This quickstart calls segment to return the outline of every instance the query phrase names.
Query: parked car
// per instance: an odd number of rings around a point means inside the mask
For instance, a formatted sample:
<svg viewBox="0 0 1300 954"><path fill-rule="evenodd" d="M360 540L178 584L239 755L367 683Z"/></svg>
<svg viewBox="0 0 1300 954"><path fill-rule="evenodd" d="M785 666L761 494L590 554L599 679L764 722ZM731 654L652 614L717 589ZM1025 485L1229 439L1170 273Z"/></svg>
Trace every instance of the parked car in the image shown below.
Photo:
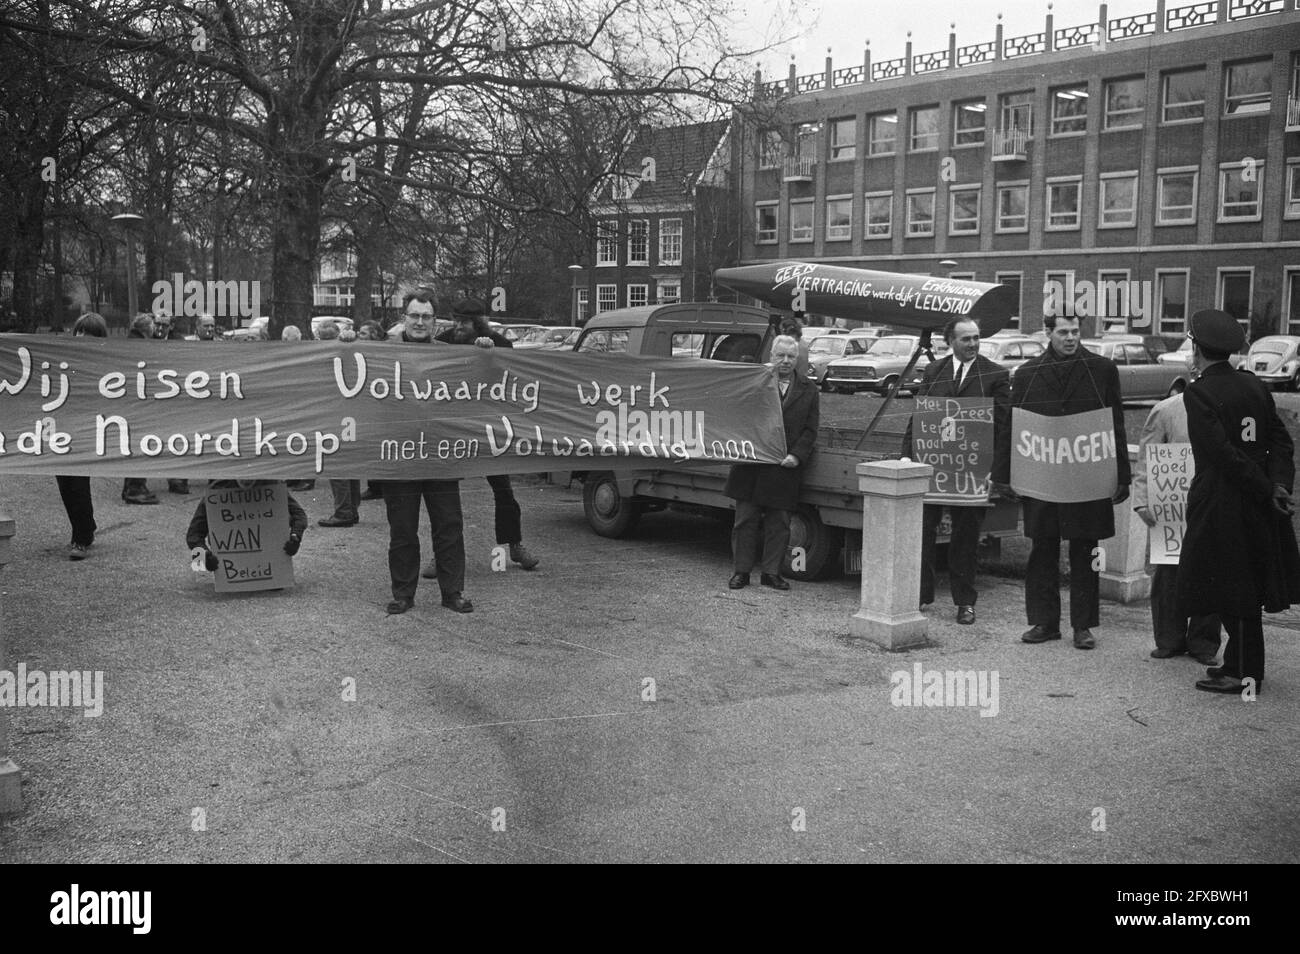
<svg viewBox="0 0 1300 954"><path fill-rule="evenodd" d="M981 355L1007 369L1012 376L1018 367L1027 360L1043 353L1045 349L1044 343L1025 335L1013 336L1009 335L1005 336L1000 333L980 341L979 350Z"/></svg>
<svg viewBox="0 0 1300 954"><path fill-rule="evenodd" d="M1182 392L1191 380L1190 372L1183 366L1158 362L1156 353L1140 341L1130 341L1124 335L1119 339L1086 339L1081 342L1084 347L1115 362L1119 373L1122 400L1126 402L1161 399Z"/></svg>
<svg viewBox="0 0 1300 954"><path fill-rule="evenodd" d="M831 362L841 358L865 353L876 338L855 333L847 335L823 335L812 340L808 347L808 355L810 375L822 390L830 390L825 381L827 371Z"/></svg>
<svg viewBox="0 0 1300 954"><path fill-rule="evenodd" d="M1158 354L1157 359L1160 363L1186 367L1192 353L1192 342L1190 338L1184 338L1182 343L1177 349ZM1235 369L1246 359L1246 355L1242 353L1236 353L1229 356L1230 363Z"/></svg>
<svg viewBox="0 0 1300 954"><path fill-rule="evenodd" d="M1300 336L1286 335L1271 335L1259 339L1251 344L1245 364L1260 380L1276 388L1288 388L1294 391L1300 390Z"/></svg>
<svg viewBox="0 0 1300 954"><path fill-rule="evenodd" d="M529 350L535 349L546 350L553 350L562 346L566 338L579 329L574 326L539 326L512 340L514 349Z"/></svg>
<svg viewBox="0 0 1300 954"><path fill-rule="evenodd" d="M863 389L884 394L899 380L918 344L918 337L911 335L892 335L878 338L870 342L865 352L830 361L824 379L824 385L840 393L854 393ZM913 393L929 360L922 353L907 381L900 387L899 393ZM939 341L933 344L937 358L947 350Z"/></svg>
<svg viewBox="0 0 1300 954"><path fill-rule="evenodd" d="M514 344L526 339L530 333L543 328L541 324L513 324L505 325L494 321L495 329Z"/></svg>
<svg viewBox="0 0 1300 954"><path fill-rule="evenodd" d="M320 328L327 323L334 323L340 332L353 329L354 323L352 318L347 316L319 316L311 318L311 337L318 340L320 336Z"/></svg>

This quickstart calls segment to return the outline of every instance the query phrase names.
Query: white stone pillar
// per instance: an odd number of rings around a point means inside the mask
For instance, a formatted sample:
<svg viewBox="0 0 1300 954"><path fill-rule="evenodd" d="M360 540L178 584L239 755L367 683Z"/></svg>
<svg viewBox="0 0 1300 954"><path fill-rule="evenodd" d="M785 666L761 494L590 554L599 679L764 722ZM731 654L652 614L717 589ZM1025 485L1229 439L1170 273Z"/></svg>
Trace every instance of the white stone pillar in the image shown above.
<svg viewBox="0 0 1300 954"><path fill-rule="evenodd" d="M927 618L918 610L920 585L923 496L928 490L933 467L899 459L858 463L859 488L864 495L863 508L861 598L859 611L851 618L851 633L893 651L921 645L927 641Z"/></svg>
<svg viewBox="0 0 1300 954"><path fill-rule="evenodd" d="M1148 528L1132 509L1133 505L1130 499L1114 507L1115 535L1100 543L1104 556L1104 567L1100 572L1099 589L1101 598L1122 603L1134 602L1150 597L1151 579L1146 572ZM1128 445L1131 467L1145 466L1138 456L1138 445Z"/></svg>
<svg viewBox="0 0 1300 954"><path fill-rule="evenodd" d="M22 808L21 771L17 765L10 760L8 748L8 709L0 706L0 814L21 812ZM15 524L6 511L0 508L0 571L10 560L10 541L15 532ZM7 662L2 604L0 604L0 670L8 669Z"/></svg>

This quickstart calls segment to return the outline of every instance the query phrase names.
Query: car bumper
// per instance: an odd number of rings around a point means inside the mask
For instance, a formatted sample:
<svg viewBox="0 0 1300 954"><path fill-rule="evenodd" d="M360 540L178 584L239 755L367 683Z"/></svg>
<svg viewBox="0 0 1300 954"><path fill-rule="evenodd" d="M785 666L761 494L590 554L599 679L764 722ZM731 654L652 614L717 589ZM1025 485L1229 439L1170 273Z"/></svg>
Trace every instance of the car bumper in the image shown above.
<svg viewBox="0 0 1300 954"><path fill-rule="evenodd" d="M1254 372L1256 378L1263 383L1270 385L1289 385L1294 379L1293 375L1280 373Z"/></svg>

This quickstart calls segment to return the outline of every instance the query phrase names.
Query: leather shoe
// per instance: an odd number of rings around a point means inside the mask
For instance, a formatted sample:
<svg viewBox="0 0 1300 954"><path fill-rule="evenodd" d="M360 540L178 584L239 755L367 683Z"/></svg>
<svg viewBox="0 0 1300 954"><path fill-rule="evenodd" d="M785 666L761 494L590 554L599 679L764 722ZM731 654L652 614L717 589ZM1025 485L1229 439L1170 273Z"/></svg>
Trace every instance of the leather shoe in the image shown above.
<svg viewBox="0 0 1300 954"><path fill-rule="evenodd" d="M1041 624L1037 624L1032 627L1021 636L1022 642L1033 644L1046 642L1053 640L1058 640L1062 638L1059 630L1050 630Z"/></svg>
<svg viewBox="0 0 1300 954"><path fill-rule="evenodd" d="M386 612L391 615L398 615L404 613L414 605L413 599L407 598L395 599L387 604L386 608Z"/></svg>
<svg viewBox="0 0 1300 954"><path fill-rule="evenodd" d="M974 623L976 618L974 607L967 605L958 606L956 617L956 621L960 624L969 625Z"/></svg>
<svg viewBox="0 0 1300 954"><path fill-rule="evenodd" d="M1211 666L1206 669L1207 677L1211 678L1215 678L1223 676L1226 674L1226 668L1223 666Z"/></svg>
<svg viewBox="0 0 1300 954"><path fill-rule="evenodd" d="M382 494L368 487L360 494L360 500L366 501L371 500L382 499Z"/></svg>
<svg viewBox="0 0 1300 954"><path fill-rule="evenodd" d="M151 505L155 505L159 503L157 496L151 491L143 491L139 492L125 493L122 496L123 501L128 504Z"/></svg>
<svg viewBox="0 0 1300 954"><path fill-rule="evenodd" d="M460 593L455 593L441 597L442 606L459 613L468 613L472 612L474 608L472 602L468 599L464 598Z"/></svg>
<svg viewBox="0 0 1300 954"><path fill-rule="evenodd" d="M1203 691L1227 694L1240 694L1245 687L1243 682L1228 676L1222 675L1215 677L1203 679L1196 682L1196 688Z"/></svg>
<svg viewBox="0 0 1300 954"><path fill-rule="evenodd" d="M1094 637L1090 630L1086 628L1075 630L1073 634L1073 641L1075 649L1090 650L1095 648L1096 642Z"/></svg>
<svg viewBox="0 0 1300 954"><path fill-rule="evenodd" d="M426 579L436 579L437 575L437 569L436 558L430 560L423 569L421 573L421 576Z"/></svg>
<svg viewBox="0 0 1300 954"><path fill-rule="evenodd" d="M1194 659L1198 662L1208 667L1214 667L1217 659L1216 654L1192 654ZM1211 673L1211 675L1215 675L1215 673Z"/></svg>
<svg viewBox="0 0 1300 954"><path fill-rule="evenodd" d="M740 589L748 586L750 582L750 574L737 572L732 575L728 582L729 589Z"/></svg>
<svg viewBox="0 0 1300 954"><path fill-rule="evenodd" d="M778 574L770 575L765 573L760 575L760 581L761 585L782 591L790 590L790 586L788 582Z"/></svg>
<svg viewBox="0 0 1300 954"><path fill-rule="evenodd" d="M345 520L333 516L318 520L318 525L324 527L349 527L359 523L358 519Z"/></svg>
<svg viewBox="0 0 1300 954"><path fill-rule="evenodd" d="M1150 652L1150 657L1154 659L1167 659L1186 654L1186 650L1174 650L1163 648L1158 648Z"/></svg>

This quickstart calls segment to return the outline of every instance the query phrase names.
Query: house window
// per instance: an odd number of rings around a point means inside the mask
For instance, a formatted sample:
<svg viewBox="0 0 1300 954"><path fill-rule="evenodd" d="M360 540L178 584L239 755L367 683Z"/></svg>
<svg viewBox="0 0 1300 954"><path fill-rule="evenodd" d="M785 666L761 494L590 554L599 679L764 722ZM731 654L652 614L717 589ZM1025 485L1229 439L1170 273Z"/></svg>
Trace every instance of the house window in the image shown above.
<svg viewBox="0 0 1300 954"><path fill-rule="evenodd" d="M1043 298L1043 316L1055 316L1076 317L1074 310L1074 273L1070 271L1046 271L1044 275Z"/></svg>
<svg viewBox="0 0 1300 954"><path fill-rule="evenodd" d="M830 159L853 159L856 155L856 117L832 120L830 124L831 139L830 146Z"/></svg>
<svg viewBox="0 0 1300 954"><path fill-rule="evenodd" d="M1100 181L1099 228L1133 227L1136 223L1138 177L1137 173L1104 173Z"/></svg>
<svg viewBox="0 0 1300 954"><path fill-rule="evenodd" d="M596 314L615 309L617 306L617 284L598 284L596 287Z"/></svg>
<svg viewBox="0 0 1300 954"><path fill-rule="evenodd" d="M952 186L949 192L949 235L979 234L980 199L981 189L977 186Z"/></svg>
<svg viewBox="0 0 1300 954"><path fill-rule="evenodd" d="M1010 329L1019 329L1023 303L1022 294L1023 276L1022 272L996 272L995 277L995 283L1006 285L1014 290L1016 305L1014 314L1008 321L1006 327Z"/></svg>
<svg viewBox="0 0 1300 954"><path fill-rule="evenodd" d="M610 266L617 265L618 259L618 223L614 221L606 221L598 223L598 232L596 262L596 266Z"/></svg>
<svg viewBox="0 0 1300 954"><path fill-rule="evenodd" d="M677 218L659 220L659 246L658 265L680 265L682 260L682 220Z"/></svg>
<svg viewBox="0 0 1300 954"><path fill-rule="evenodd" d="M891 237L892 231L892 193L888 192L867 193L865 204L865 238L870 239L882 239Z"/></svg>
<svg viewBox="0 0 1300 954"><path fill-rule="evenodd" d="M1099 323L1099 329L1103 332L1128 332L1131 315L1129 292L1129 272L1125 269L1124 270L1099 271L1095 307Z"/></svg>
<svg viewBox="0 0 1300 954"><path fill-rule="evenodd" d="M680 281L658 281L657 294L659 303L664 304L670 304L680 302Z"/></svg>
<svg viewBox="0 0 1300 954"><path fill-rule="evenodd" d="M1300 218L1300 159L1293 159L1288 161L1286 169L1286 191L1284 213L1284 218Z"/></svg>
<svg viewBox="0 0 1300 954"><path fill-rule="evenodd" d="M953 110L954 146L981 145L985 143L986 113L986 102L982 99L954 103Z"/></svg>
<svg viewBox="0 0 1300 954"><path fill-rule="evenodd" d="M796 130L795 154L796 158L816 160L817 156L817 137L819 130L818 124L812 123L805 123L797 125Z"/></svg>
<svg viewBox="0 0 1300 954"><path fill-rule="evenodd" d="M1016 93L1004 94L999 97L1000 131L1020 130L1032 136L1032 92L1025 91Z"/></svg>
<svg viewBox="0 0 1300 954"><path fill-rule="evenodd" d="M998 184L998 214L996 228L997 232L1026 232L1028 228L1029 183Z"/></svg>
<svg viewBox="0 0 1300 954"><path fill-rule="evenodd" d="M934 212L935 190L930 188L925 190L909 191L907 195L907 236L912 237L932 236L934 232Z"/></svg>
<svg viewBox="0 0 1300 954"><path fill-rule="evenodd" d="M1224 115L1237 115L1266 112L1270 109L1272 59L1261 59L1243 63L1231 64L1226 67L1224 107Z"/></svg>
<svg viewBox="0 0 1300 954"><path fill-rule="evenodd" d="M634 219L628 221L628 265L648 265L649 235L649 220Z"/></svg>
<svg viewBox="0 0 1300 954"><path fill-rule="evenodd" d="M1185 270L1156 270L1156 306L1158 310L1158 334L1183 334L1186 329L1186 308L1189 279L1189 271Z"/></svg>
<svg viewBox="0 0 1300 954"><path fill-rule="evenodd" d="M777 168L781 166L783 155L783 141L779 131L773 129L759 130L758 137L758 165L760 169Z"/></svg>
<svg viewBox="0 0 1300 954"><path fill-rule="evenodd" d="M826 206L826 237L827 241L848 240L852 238L852 197L836 197L827 199Z"/></svg>
<svg viewBox="0 0 1300 954"><path fill-rule="evenodd" d="M627 287L628 307L633 307L644 306L648 304L648 285L644 284L629 284Z"/></svg>
<svg viewBox="0 0 1300 954"><path fill-rule="evenodd" d="M939 144L939 110L938 106L913 108L910 112L909 121L909 151L915 151L937 149Z"/></svg>
<svg viewBox="0 0 1300 954"><path fill-rule="evenodd" d="M757 225L756 242L761 244L778 242L778 208L776 203L756 205L756 221Z"/></svg>
<svg viewBox="0 0 1300 954"><path fill-rule="evenodd" d="M1143 126L1143 115L1145 107L1145 77L1135 77L1110 81L1105 84L1105 116L1103 129L1135 128Z"/></svg>
<svg viewBox="0 0 1300 954"><path fill-rule="evenodd" d="M814 237L814 207L811 201L790 203L790 242L812 242Z"/></svg>
<svg viewBox="0 0 1300 954"><path fill-rule="evenodd" d="M1250 161L1228 165L1220 168L1220 191L1219 222L1244 221L1259 221L1261 217L1260 197L1264 171L1264 161Z"/></svg>
<svg viewBox="0 0 1300 954"><path fill-rule="evenodd" d="M1219 269L1218 274L1218 308L1226 312L1239 322L1248 333L1253 281L1253 270L1245 269Z"/></svg>
<svg viewBox="0 0 1300 954"><path fill-rule="evenodd" d="M1080 228L1081 182L1079 177L1058 180L1049 179L1047 183L1047 220L1046 229L1051 230L1071 230Z"/></svg>
<svg viewBox="0 0 1300 954"><path fill-rule="evenodd" d="M588 288L579 288L577 291L577 308L576 323L580 325L586 322L588 317L590 304L590 294Z"/></svg>
<svg viewBox="0 0 1300 954"><path fill-rule="evenodd" d="M1162 123L1197 120L1203 119L1205 100L1205 72L1203 68L1164 74L1162 82Z"/></svg>
<svg viewBox="0 0 1300 954"><path fill-rule="evenodd" d="M872 115L868 120L868 155L885 155L894 154L896 147L897 125L897 114L893 112Z"/></svg>
<svg viewBox="0 0 1300 954"><path fill-rule="evenodd" d="M1051 135L1062 135L1082 133L1086 132L1087 111L1089 96L1086 84L1079 84L1055 89L1051 92L1051 106L1052 110L1051 127Z"/></svg>
<svg viewBox="0 0 1300 954"><path fill-rule="evenodd" d="M1287 268L1284 275L1284 293L1285 301L1283 317L1286 333L1292 335L1300 335L1300 269Z"/></svg>
<svg viewBox="0 0 1300 954"><path fill-rule="evenodd" d="M1198 172L1193 166L1174 169L1160 170L1157 174L1157 202L1156 225L1183 225L1195 223L1198 185Z"/></svg>

